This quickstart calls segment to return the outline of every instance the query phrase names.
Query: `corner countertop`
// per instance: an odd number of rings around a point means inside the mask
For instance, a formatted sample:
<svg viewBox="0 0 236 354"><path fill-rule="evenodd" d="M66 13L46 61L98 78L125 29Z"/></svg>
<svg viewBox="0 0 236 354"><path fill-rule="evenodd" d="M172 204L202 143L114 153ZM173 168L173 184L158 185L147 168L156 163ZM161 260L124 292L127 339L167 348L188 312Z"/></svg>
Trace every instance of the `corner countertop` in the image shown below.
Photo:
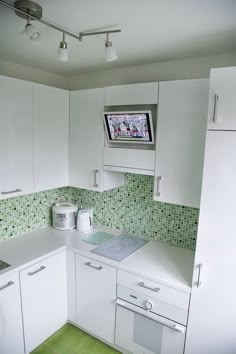
<svg viewBox="0 0 236 354"><path fill-rule="evenodd" d="M122 261L118 262L108 258L90 252L98 246L82 241L85 236L74 229L69 231L60 231L56 230L51 227L46 227L0 243L0 259L12 266L0 271L0 275L13 270L21 270L45 258L65 249L118 268L147 278L189 293L191 292L192 276L194 257L194 252L190 250L174 246L157 241L150 241L142 247ZM92 232L100 230L106 231L115 235L122 233L99 227Z"/></svg>

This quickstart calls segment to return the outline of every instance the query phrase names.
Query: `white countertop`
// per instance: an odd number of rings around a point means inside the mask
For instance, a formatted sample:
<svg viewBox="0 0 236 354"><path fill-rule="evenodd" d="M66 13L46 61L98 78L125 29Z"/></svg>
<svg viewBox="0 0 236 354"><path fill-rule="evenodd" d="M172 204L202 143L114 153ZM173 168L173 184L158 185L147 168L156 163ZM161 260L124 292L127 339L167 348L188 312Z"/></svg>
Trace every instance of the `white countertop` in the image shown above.
<svg viewBox="0 0 236 354"><path fill-rule="evenodd" d="M37 261L41 261L45 256L53 254L64 249L70 250L93 259L129 272L135 273L152 280L158 281L162 283L186 292L191 292L192 275L194 256L194 252L190 250L170 245L157 241L150 241L142 247L122 261L118 262L91 252L97 245L90 244L81 240L86 235L81 235L77 230L63 231L56 230L51 227L46 227L0 243L0 259L12 266L1 271L0 275L15 269L20 270L29 266ZM98 228L116 235L122 234L121 233L102 228Z"/></svg>

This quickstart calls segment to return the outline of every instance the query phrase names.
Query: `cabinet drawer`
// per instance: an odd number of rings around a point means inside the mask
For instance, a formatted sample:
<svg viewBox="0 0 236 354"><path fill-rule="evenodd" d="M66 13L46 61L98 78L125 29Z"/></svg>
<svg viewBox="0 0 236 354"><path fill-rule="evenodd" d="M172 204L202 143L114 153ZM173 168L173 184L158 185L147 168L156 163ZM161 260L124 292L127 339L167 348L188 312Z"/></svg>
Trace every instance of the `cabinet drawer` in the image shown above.
<svg viewBox="0 0 236 354"><path fill-rule="evenodd" d="M145 278L141 276L132 274L124 271L118 270L118 274L117 281L118 285L122 285L126 287L134 290L140 293L142 293L167 303L181 308L187 310L189 305L189 294L162 284Z"/></svg>

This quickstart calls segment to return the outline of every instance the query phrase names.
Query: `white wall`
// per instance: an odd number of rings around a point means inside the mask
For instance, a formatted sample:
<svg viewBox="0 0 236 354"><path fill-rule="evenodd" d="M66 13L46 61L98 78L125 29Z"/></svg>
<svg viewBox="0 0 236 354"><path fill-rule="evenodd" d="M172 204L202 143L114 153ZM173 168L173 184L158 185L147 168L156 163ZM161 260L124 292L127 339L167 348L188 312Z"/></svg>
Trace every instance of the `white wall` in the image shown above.
<svg viewBox="0 0 236 354"><path fill-rule="evenodd" d="M69 89L72 90L87 88L124 84L144 82L174 80L196 78L204 78L209 77L210 68L214 67L235 66L236 64L236 53L229 54L226 54L189 59L168 61L150 64L126 67L122 68L86 73L69 77L68 81Z"/></svg>
<svg viewBox="0 0 236 354"><path fill-rule="evenodd" d="M68 85L67 78L61 75L53 74L55 73L50 73L24 65L11 62L0 59L0 75L2 75L16 78L47 85L65 89L68 89Z"/></svg>

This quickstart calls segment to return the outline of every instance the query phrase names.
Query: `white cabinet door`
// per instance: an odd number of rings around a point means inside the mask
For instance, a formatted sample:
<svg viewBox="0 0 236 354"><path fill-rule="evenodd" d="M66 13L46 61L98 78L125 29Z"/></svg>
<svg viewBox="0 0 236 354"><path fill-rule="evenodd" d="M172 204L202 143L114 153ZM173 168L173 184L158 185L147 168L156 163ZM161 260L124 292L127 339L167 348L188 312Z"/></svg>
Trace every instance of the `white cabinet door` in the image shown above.
<svg viewBox="0 0 236 354"><path fill-rule="evenodd" d="M93 334L111 343L114 343L115 319L115 307L114 302L116 299L116 269L104 264L82 256L76 255L76 277L77 299L77 324Z"/></svg>
<svg viewBox="0 0 236 354"><path fill-rule="evenodd" d="M0 353L5 354L24 354L24 343L23 336L22 317L21 308L20 293L19 278L19 274L10 272L10 273L0 276Z"/></svg>
<svg viewBox="0 0 236 354"><path fill-rule="evenodd" d="M63 251L20 272L23 317L25 340L26 353L30 352L45 340L62 326L64 325L68 318L67 311L67 300L66 265L66 252Z"/></svg>
<svg viewBox="0 0 236 354"><path fill-rule="evenodd" d="M156 145L156 160L154 190L154 200L164 202L194 207L199 207L200 199L205 139L207 120L208 92L208 79L198 79L196 80L189 80L165 82L160 83Z"/></svg>
<svg viewBox="0 0 236 354"><path fill-rule="evenodd" d="M35 191L39 191L66 186L68 185L68 154L69 106L69 91L41 85L34 85L34 161L34 169Z"/></svg>
<svg viewBox="0 0 236 354"><path fill-rule="evenodd" d="M100 88L97 89L74 91L70 93L70 151L69 174L69 182L70 186L96 191L101 191L118 187L124 183L122 174L120 174L109 172L104 172L102 168L103 162L104 136L103 118L104 104L104 89Z"/></svg>
<svg viewBox="0 0 236 354"><path fill-rule="evenodd" d="M186 349L185 354L233 354L236 350L236 337L235 333L236 323L236 284L235 279L236 259L235 255L236 243L235 233L236 227L236 220L235 216L236 204L236 132L221 132L211 131L207 133L203 178L198 236L196 250L194 275L187 334ZM199 264L204 265L199 275ZM199 279L202 284L198 287Z"/></svg>
<svg viewBox="0 0 236 354"><path fill-rule="evenodd" d="M0 199L16 196L33 192L33 115L32 84L24 81L2 76L0 78L0 165Z"/></svg>
<svg viewBox="0 0 236 354"><path fill-rule="evenodd" d="M208 129L213 130L236 130L236 118L235 114L236 110L236 102L235 98L236 86L236 65L235 67L221 68L211 69L210 76L209 106L208 113Z"/></svg>
<svg viewBox="0 0 236 354"><path fill-rule="evenodd" d="M122 85L106 87L105 90L105 106L124 105L134 105L153 104L157 105L158 97L158 83L154 82L149 83L134 84L126 85Z"/></svg>

